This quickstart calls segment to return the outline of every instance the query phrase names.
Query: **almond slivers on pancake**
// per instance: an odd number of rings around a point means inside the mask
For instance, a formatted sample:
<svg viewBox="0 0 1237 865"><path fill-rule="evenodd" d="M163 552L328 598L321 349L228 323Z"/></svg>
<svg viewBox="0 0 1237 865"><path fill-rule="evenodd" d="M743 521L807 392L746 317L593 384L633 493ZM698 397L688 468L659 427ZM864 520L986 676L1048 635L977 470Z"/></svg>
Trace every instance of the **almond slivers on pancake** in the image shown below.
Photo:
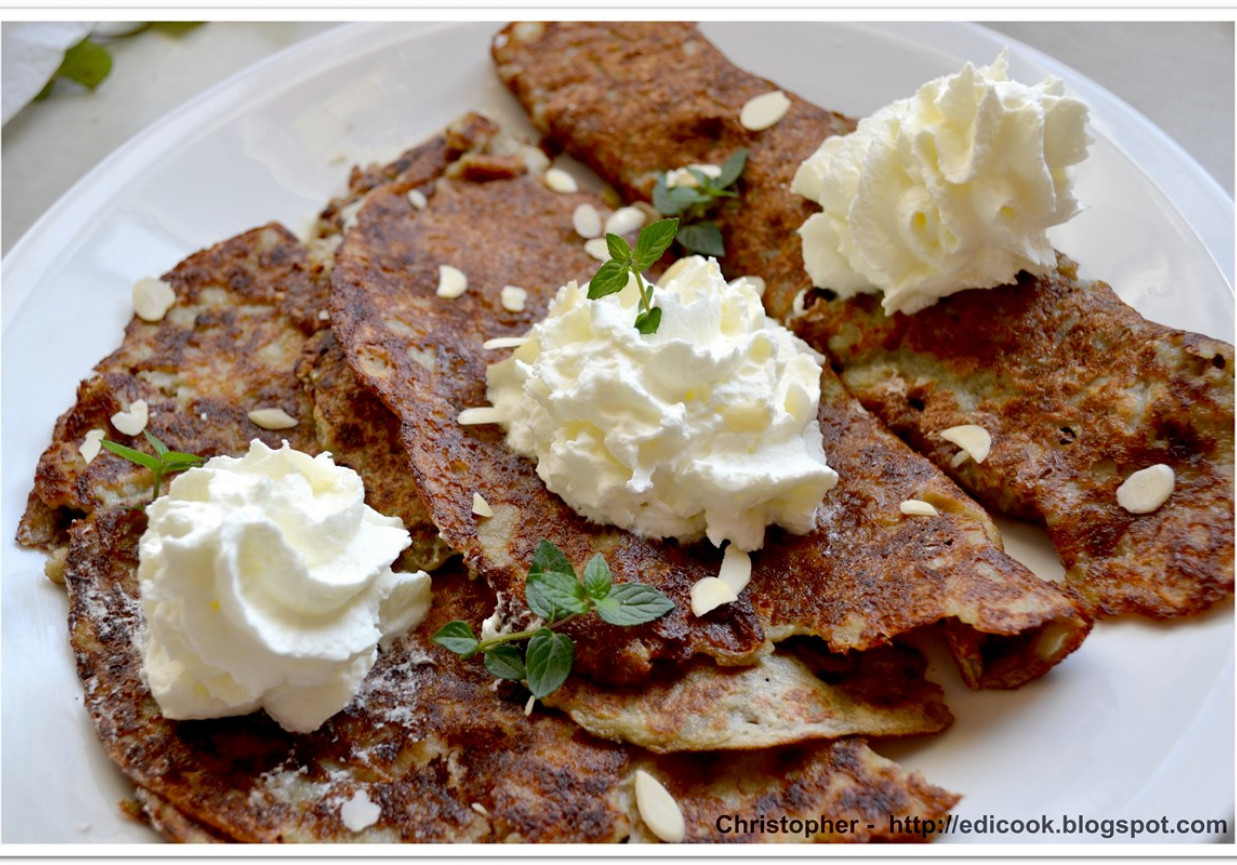
<svg viewBox="0 0 1237 865"><path fill-rule="evenodd" d="M696 163L719 164L741 147L749 152L738 199L728 200L717 215L727 251L721 262L728 275L758 274L766 281L766 308L831 358L848 390L880 419L992 511L1044 524L1066 568L1066 578L1094 614L1138 613L1158 618L1194 614L1229 596L1233 588L1233 348L1224 342L1146 322L1102 283L1079 280L1073 264L1064 260L1052 275L993 290L959 292L914 315L885 315L875 297L838 300L811 289L796 231L817 207L789 190L795 171L827 136L851 132L856 122L787 93L791 107L777 124L756 133L741 126L739 113L747 100L778 87L735 66L690 24L510 24L492 48L499 74L528 110L534 125L631 199L648 199L658 172ZM1160 463L1173 469L1177 485L1167 504L1151 514L1132 514L1118 505L1115 490L1131 473ZM963 424L980 425L992 435L992 454L982 462L954 463L959 449L940 438L941 431ZM796 297L806 292L804 315L792 317Z"/></svg>
<svg viewBox="0 0 1237 865"><path fill-rule="evenodd" d="M923 680L923 661L901 649L896 660L829 658L791 664L782 689L794 702L763 705L749 714L767 727L760 741L726 736L662 738L663 749L761 747L758 754L732 758L715 752L677 758L592 737L565 714L540 710L526 718L523 691L511 684L496 692L485 670L431 644L428 635L451 617L480 622L498 603L491 589L447 564L435 581L434 618L381 657L357 699L326 726L308 737L289 734L261 714L209 721L164 720L143 679L139 646L143 627L136 580L137 545L146 517L127 505L148 499L151 480L104 450L87 467L72 436L109 410L89 400L65 413L40 471L52 477L83 476L72 488L99 496L65 511L50 538L67 550L62 565L69 593L71 638L90 714L107 752L136 785L134 805L165 838L186 841L289 841L652 840L638 818L632 791L633 772L643 768L676 788L692 839L715 840L718 809L753 812L771 802L786 816L830 814L856 821L855 832L800 840L870 840L888 837L889 815L931 818L944 814L958 798L898 769L846 734L900 735L941 731L951 720L938 688ZM163 361L181 402L161 404L150 424L171 446L213 454L244 452L248 427L198 424L187 438L174 413L213 394L215 417L247 418L251 399L279 394L297 426L267 434L292 439L306 452L328 451L364 476L370 506L403 517L416 542L401 563L407 568L440 566L448 549L438 541L400 439L399 420L360 384L324 316L323 276L334 262L314 258L285 229L269 225L196 254L165 277L177 289L180 314L130 325L123 346L100 365L98 379L122 369L154 403L140 359L163 355L148 346L177 346L196 366L179 379L176 354ZM451 149L438 137L378 173L409 185L429 182ZM354 174L353 189L323 216L322 236L346 229L328 215L365 198L367 173ZM383 819L356 830L344 806L361 798L380 807ZM761 676L728 691L731 701L751 706L766 689ZM656 725L664 707L639 697L626 701L626 710ZM693 687L717 694L708 672L698 671L675 689L687 700ZM478 153L460 164L486 164L489 157ZM760 834L739 834L728 840L761 840ZM459 142L468 122L447 133Z"/></svg>
<svg viewBox="0 0 1237 865"><path fill-rule="evenodd" d="M820 416L826 453L842 479L826 498L820 528L805 537L773 532L765 549L753 556L752 587L736 601L700 618L690 615L689 589L699 579L717 575L722 555L710 546L659 542L586 521L545 488L532 463L507 449L500 429L458 423L462 410L486 404L485 370L502 352L483 348L488 339L522 335L541 315L563 281L590 276L597 266L572 228L571 213L583 201L607 211L594 196L553 192L512 158L509 177L501 177L492 164L481 182L451 176L434 189L424 210L409 202L402 182L373 190L339 250L333 275L332 320L352 364L403 421L403 434L421 490L445 539L504 597L521 598L523 577L538 541L548 537L578 563L601 551L620 581L648 582L676 601L676 610L649 625L622 629L585 619L566 626L577 643L577 665L590 679L610 683L640 682L659 663L679 663L704 654L723 664L750 664L775 641L799 634L820 636L835 653L873 648L919 627L950 621L975 636L950 640L969 685L1010 688L1041 675L1077 647L1090 627L1069 597L1000 551L995 528L984 512L926 460L915 455L850 397L827 367L824 372ZM439 265L455 266L468 277L468 291L451 300L436 296ZM942 514L932 521L904 517L898 504L905 499L931 500ZM529 291L524 309L516 313L501 305L501 288L510 283ZM495 514L481 519L472 512L473 494L481 494Z"/></svg>
<svg viewBox="0 0 1237 865"><path fill-rule="evenodd" d="M757 835L719 837L715 824L719 814L775 813L792 819L828 816L855 821L846 837L808 837L796 840L923 840L892 835L890 816L935 819L946 813L958 799L876 755L859 739L849 738L734 755L660 755L591 737L563 715L538 711L526 717L522 690L509 682L496 689L486 670L433 645L427 636L450 619L479 620L495 603L489 587L449 568L435 577L435 601L429 621L384 651L353 703L312 734L289 734L263 715L174 723L163 718L143 681L137 640L142 628L136 576L136 545L145 521L139 512L109 508L79 520L71 527L67 577L70 595L70 633L88 709L107 751L136 784L158 828L173 840L352 842L524 841L533 842L652 840L638 818L632 787L635 771L642 768L667 784L684 814L688 840L767 840ZM377 805L377 819L359 823L349 814L349 802Z"/></svg>

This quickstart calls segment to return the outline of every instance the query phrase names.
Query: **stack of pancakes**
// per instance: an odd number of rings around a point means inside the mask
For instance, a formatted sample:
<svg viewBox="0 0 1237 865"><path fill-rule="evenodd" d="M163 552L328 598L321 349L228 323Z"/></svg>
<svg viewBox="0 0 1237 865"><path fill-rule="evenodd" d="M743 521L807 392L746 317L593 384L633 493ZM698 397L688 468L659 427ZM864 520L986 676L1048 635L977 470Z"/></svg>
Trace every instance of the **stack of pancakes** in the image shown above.
<svg viewBox="0 0 1237 865"><path fill-rule="evenodd" d="M84 382L40 463L19 540L50 552L49 572L70 591L70 632L89 711L108 753L134 782L136 807L166 838L205 841L652 841L635 803L634 774L643 769L662 782L683 811L687 840L920 840L892 817L940 818L959 798L874 753L865 738L937 734L952 721L920 653L903 639L938 634L971 687L1017 687L1042 675L1081 644L1101 606L1086 592L1044 582L1003 552L992 519L957 484L983 492L965 471L950 480L930 447L920 456L881 421L916 442L862 385L865 357L837 352L821 298L797 327L835 362L824 370L820 416L827 455L842 479L823 502L819 529L805 537L772 531L739 601L693 617L687 595L696 580L717 574L721 554L709 546L657 541L586 521L545 489L532 463L507 449L500 429L458 424L459 411L485 403L485 368L505 352L483 347L490 338L520 335L542 316L558 286L596 270L570 219L579 203L613 209L596 195L550 190L540 161L482 117L469 115L388 165L353 171L347 194L325 207L309 242L269 224L189 257L165 276L178 298L161 322L131 321L122 345ZM144 443L114 433L107 419L140 398L152 407L149 429L172 449L207 455L243 453L253 437L333 457L362 474L371 506L402 518L415 539L397 567L434 571L430 619L384 652L353 702L312 735L288 734L263 715L175 723L162 717L141 676L137 556L150 475L106 451L86 465L76 448L91 428L138 448ZM618 580L650 583L676 602L675 611L647 625L621 629L587 617L563 628L576 641L576 668L565 686L526 715L527 690L433 644L428 636L449 620L528 620L523 581L535 546L549 538L579 565L601 551ZM602 109L578 75L568 114L541 103L570 88L554 71L595 69L618 90L639 86L609 68L611 46L644 53L661 27L512 28L495 45L500 72L542 124L629 196L638 197L649 169L630 160L643 151L587 142ZM1228 536L1210 544L1195 609L1232 590L1231 469L1227 476ZM766 278L772 315L787 295L767 257L758 263L729 239L725 266ZM675 138L647 158L664 168L711 160L699 136ZM774 208L777 180L754 147L743 196ZM248 419L250 409L278 407L298 421L290 430L264 431ZM453 265L469 278L462 298L437 297L438 267ZM846 129L845 122L809 106L797 135L815 134ZM703 50L701 75L742 83L742 74ZM378 805L377 821L361 826L344 819L347 802ZM913 497L937 506L934 519L904 517L897 504ZM1208 345L1227 364L1227 413L1232 426L1232 348ZM505 284L528 290L522 311L502 305ZM835 327L879 329L859 307ZM782 817L817 823L788 838ZM1222 403L1224 376L1198 387ZM721 832L725 815L742 815L744 832ZM474 493L489 502L493 516L473 514ZM923 349L953 369L956 357ZM970 387L958 374L940 386Z"/></svg>

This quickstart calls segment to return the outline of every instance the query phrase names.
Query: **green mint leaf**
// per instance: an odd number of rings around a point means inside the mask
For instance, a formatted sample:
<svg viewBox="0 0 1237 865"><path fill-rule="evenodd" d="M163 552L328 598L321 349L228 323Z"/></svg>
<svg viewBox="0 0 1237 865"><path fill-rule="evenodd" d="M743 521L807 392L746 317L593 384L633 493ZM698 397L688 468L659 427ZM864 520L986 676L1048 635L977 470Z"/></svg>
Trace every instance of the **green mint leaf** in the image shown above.
<svg viewBox="0 0 1237 865"><path fill-rule="evenodd" d="M531 638L528 645L525 659L527 679L530 691L538 699L544 698L559 688L569 675L574 662L574 643L567 637L542 627Z"/></svg>
<svg viewBox="0 0 1237 865"><path fill-rule="evenodd" d="M102 447L117 455L129 460L152 471L161 472L163 467L159 458L109 440L105 439L101 441Z"/></svg>
<svg viewBox="0 0 1237 865"><path fill-rule="evenodd" d="M612 588L612 575L609 567L601 553L596 553L588 563L583 573L583 587L588 596L595 600L605 598Z"/></svg>
<svg viewBox="0 0 1237 865"><path fill-rule="evenodd" d="M696 179L697 188L707 197L714 188L712 177L700 170L695 168L688 168L688 172Z"/></svg>
<svg viewBox="0 0 1237 865"><path fill-rule="evenodd" d="M196 455L173 451L167 451L161 457L164 467L168 470L173 470L177 471L199 466L205 462L205 458Z"/></svg>
<svg viewBox="0 0 1237 865"><path fill-rule="evenodd" d="M660 325L661 315L662 311L660 307L653 307L647 312L642 312L637 315L635 322L636 329L643 335L648 335L656 332Z"/></svg>
<svg viewBox="0 0 1237 865"><path fill-rule="evenodd" d="M476 651L479 643L470 626L465 622L457 620L448 623L438 630L431 638L433 642L465 658L471 657Z"/></svg>
<svg viewBox="0 0 1237 865"><path fill-rule="evenodd" d="M535 573L551 571L570 575L574 578L576 574L574 567L564 553L551 541L544 539L539 542L535 551L529 571L530 576Z"/></svg>
<svg viewBox="0 0 1237 865"><path fill-rule="evenodd" d="M709 203L711 197L690 186L666 187L664 175L662 175L653 190L652 201L655 208L661 213L668 216L674 216L680 214L694 206Z"/></svg>
<svg viewBox="0 0 1237 865"><path fill-rule="evenodd" d="M670 216L676 215L686 208L679 201L673 193L682 187L671 188L667 186L665 173L660 173L652 193L652 205L661 213Z"/></svg>
<svg viewBox="0 0 1237 865"><path fill-rule="evenodd" d="M597 299L623 290L627 285L629 278L628 265L613 259L602 264L589 283L587 295L589 299Z"/></svg>
<svg viewBox="0 0 1237 865"><path fill-rule="evenodd" d="M622 236L611 233L607 233L605 236L608 252L612 260L624 266L630 265L632 260L632 251L630 246L626 240Z"/></svg>
<svg viewBox="0 0 1237 865"><path fill-rule="evenodd" d="M724 189L732 185L744 171L749 151L745 149L739 149L722 163L720 175L712 181L718 189Z"/></svg>
<svg viewBox="0 0 1237 865"><path fill-rule="evenodd" d="M112 57L106 48L86 38L67 50L55 75L64 77L93 90L110 74L113 62Z"/></svg>
<svg viewBox="0 0 1237 865"><path fill-rule="evenodd" d="M143 434L148 443L151 445L157 455L161 457L169 453L167 446L156 436L148 430L143 430Z"/></svg>
<svg viewBox="0 0 1237 865"><path fill-rule="evenodd" d="M614 586L606 597L596 603L596 610L603 620L611 624L623 626L643 624L657 619L674 608L674 603L653 587L638 583L623 583Z"/></svg>
<svg viewBox="0 0 1237 865"><path fill-rule="evenodd" d="M536 615L550 623L560 617L559 612L552 602L542 590L542 585L530 580L526 582L525 588L526 602L530 610Z"/></svg>
<svg viewBox="0 0 1237 865"><path fill-rule="evenodd" d="M699 223L685 226L678 231L677 239L689 252L708 256L719 257L724 255L724 242L719 228L714 223Z"/></svg>
<svg viewBox="0 0 1237 865"><path fill-rule="evenodd" d="M634 256L636 268L641 271L646 270L659 260L663 254L673 242L679 225L679 219L669 218L657 221L647 226L641 231L637 241Z"/></svg>
<svg viewBox="0 0 1237 865"><path fill-rule="evenodd" d="M580 614L588 612L590 606L584 588L574 575L553 571L543 571L529 574L526 585L526 596L530 598L530 608L532 604L531 596L536 596L539 606L550 609L551 615L542 617L550 621L561 618L561 614Z"/></svg>
<svg viewBox="0 0 1237 865"><path fill-rule="evenodd" d="M515 647L508 645L500 645L484 653L484 663L487 670L493 675L499 678L515 681L522 681L526 675L524 659Z"/></svg>

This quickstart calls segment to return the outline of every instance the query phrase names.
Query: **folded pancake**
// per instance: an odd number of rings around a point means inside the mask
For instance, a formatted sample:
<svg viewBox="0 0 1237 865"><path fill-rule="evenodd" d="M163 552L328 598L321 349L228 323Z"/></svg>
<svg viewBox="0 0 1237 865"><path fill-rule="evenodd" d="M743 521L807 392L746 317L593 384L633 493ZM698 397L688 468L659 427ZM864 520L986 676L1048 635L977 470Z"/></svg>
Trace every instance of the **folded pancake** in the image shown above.
<svg viewBox="0 0 1237 865"><path fill-rule="evenodd" d="M594 168L629 199L648 199L658 172L696 163L719 164L741 147L749 151L738 200L728 200L717 217L727 249L722 264L730 276L753 274L764 277L769 314L789 319L801 293L810 309L790 326L831 357L847 388L872 412L994 511L1045 525L1066 567L1066 577L1094 614L1139 613L1159 618L1196 613L1233 590L1233 349L1224 342L1147 323L1102 283L1079 280L1070 262L1041 280L1020 276L1017 287L960 292L915 315L886 316L872 296L840 301L810 288L796 231L816 206L789 191L794 172L826 136L851 132L856 122L789 94L790 110L773 127L753 133L738 122L743 103L777 85L736 67L688 23L560 24L511 24L493 41L498 73L556 144ZM1134 470L1164 463L1176 474L1176 490L1167 505L1150 514L1131 515L1116 504L1115 489ZM958 449L942 440L939 431L962 424L982 425L993 437L992 453L982 464L954 461Z"/></svg>
<svg viewBox="0 0 1237 865"><path fill-rule="evenodd" d="M176 301L160 321L148 323L135 315L126 328L122 345L96 366L91 376L79 384L76 404L56 421L52 442L41 457L17 539L24 545L47 550L63 548L68 522L101 508L144 504L151 497L151 472L103 449L89 464L78 450L89 430L103 430L107 438L144 451L150 450L143 437L122 435L109 419L141 399L149 405L148 429L172 449L204 456L244 451L253 437L277 448L282 438L298 448L314 451L315 436L309 401L297 383L293 368L310 333L324 325L317 314L326 309L326 282L316 273L300 243L283 227L272 224L245 233L189 257L162 278L175 290ZM259 428L247 415L258 408L279 408L300 422L290 429L275 431Z"/></svg>
<svg viewBox="0 0 1237 865"><path fill-rule="evenodd" d="M485 368L503 353L483 347L488 339L520 335L541 317L562 282L589 279L597 266L572 228L571 213L585 201L606 212L605 204L589 194L552 192L514 157L504 178L491 158L486 174L474 180L454 168L432 190L423 209L410 202L402 181L372 190L338 252L333 276L332 321L352 365L403 421L403 434L421 492L444 538L508 602L522 599L524 574L542 537L554 541L578 566L601 551L619 580L653 584L676 603L676 610L649 625L619 629L588 616L565 627L577 643L577 666L595 681L611 684L641 681L659 664L682 663L703 654L724 665L749 664L768 651L770 642L798 634L821 636L835 653L880 646L917 627L948 621L965 636L952 641L969 685L1011 687L1041 674L1078 646L1090 626L1069 597L999 551L997 532L982 510L928 462L914 454L847 395L830 369L823 372L821 418L826 454L843 479L827 498L820 528L806 537L776 533L754 560L751 588L736 601L699 618L690 615L689 588L701 578L716 575L722 558L713 547L657 541L586 521L546 490L531 461L510 451L499 428L458 424L461 410L486 404ZM455 266L467 276L468 288L459 298L437 297L439 265ZM901 500L930 499L940 511L935 518L908 518L898 511ZM529 292L523 310L512 311L501 304L501 288L512 283ZM495 515L480 518L472 511L474 493L484 497Z"/></svg>
<svg viewBox="0 0 1237 865"><path fill-rule="evenodd" d="M255 437L276 448L285 440L293 447L312 454L328 450L348 455L339 463L366 471L376 482L367 489L370 505L403 519L415 542L402 559L408 569L437 567L448 554L418 497L409 488L409 476L394 417L367 391L362 389L331 338L327 323L328 288L320 251L304 246L282 226L271 223L192 255L163 277L176 293L176 302L159 322L131 319L120 347L96 366L91 377L80 384L75 405L57 420L51 444L41 457L17 538L21 544L49 551L48 574L58 579L63 562L68 524L101 508L145 505L152 493L152 473L104 449L87 464L79 449L89 429L104 430L107 438L150 453L143 435L124 436L109 423L112 415L143 399L149 406L148 430L173 450L206 456L243 454ZM270 430L253 423L248 412L261 408L280 408L298 423L290 428Z"/></svg>
<svg viewBox="0 0 1237 865"><path fill-rule="evenodd" d="M847 739L723 758L716 754L662 756L591 737L563 715L538 711L525 715L523 690L512 682L493 687L495 681L476 660L466 661L431 643L427 636L450 619L479 620L496 602L487 585L448 568L435 578L435 601L426 623L382 652L356 699L314 734L288 734L261 713L239 718L174 722L162 717L142 678L139 644L142 628L136 576L137 544L146 519L139 510L103 509L72 524L66 574L70 600L70 632L88 710L109 754L139 788L137 795L160 831L173 840L262 842L443 841L594 841L649 840L633 799L634 772L643 768L664 782L684 812L688 841L766 840L762 833L719 837L716 819L724 814L856 821L845 837L823 835L802 840L874 840L892 838L890 816L936 819L958 799L876 755L859 739ZM356 819L376 808L375 819Z"/></svg>
<svg viewBox="0 0 1237 865"><path fill-rule="evenodd" d="M543 702L564 711L582 727L598 737L637 744L657 753L763 748L808 739L831 739L858 733L883 737L938 732L949 726L953 717L941 701L941 689L923 678L926 663L921 655L904 647L889 647L844 656L804 653L820 662L817 667L792 649L763 656L750 666L721 668L707 660L633 686L602 688L582 677L573 677Z"/></svg>

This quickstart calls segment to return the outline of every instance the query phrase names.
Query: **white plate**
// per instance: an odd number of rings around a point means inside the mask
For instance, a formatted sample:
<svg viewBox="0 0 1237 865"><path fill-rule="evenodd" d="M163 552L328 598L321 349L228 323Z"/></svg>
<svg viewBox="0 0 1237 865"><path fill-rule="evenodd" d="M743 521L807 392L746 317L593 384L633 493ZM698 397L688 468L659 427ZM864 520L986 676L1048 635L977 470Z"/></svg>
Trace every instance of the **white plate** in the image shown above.
<svg viewBox="0 0 1237 865"><path fill-rule="evenodd" d="M151 840L154 834L120 817L115 805L127 788L93 737L66 642L64 593L42 578L42 556L17 548L12 540L34 467L57 415L71 404L76 384L120 340L134 280L163 272L187 254L259 223L277 219L301 231L328 197L342 189L348 164L385 158L436 130L466 109L483 109L522 128L523 114L494 77L487 56L493 25L382 25L332 30L234 78L155 125L86 177L30 231L3 262L3 842L99 842ZM1012 820L1081 817L1099 830L1069 840L1102 840L1107 820L1233 820L1233 625L1231 604L1199 620L1170 627L1138 622L1103 623L1082 649L1042 680L1012 693L969 693L945 664L934 671L948 689L958 723L943 736L882 748L943 786L965 793L958 816ZM1091 207L1055 237L1057 244L1153 319L1232 340L1232 202L1170 139L1101 88L1034 52L1012 44L1011 74L1029 82L1054 72L1091 105L1096 142L1079 182L1080 197ZM969 60L985 65L1009 40L967 25L794 25L713 24L705 28L736 61L823 105L860 116ZM1014 527L1009 546L1048 575L1057 567L1041 537ZM1035 842L1067 840L1056 836L987 833L943 837L955 842ZM1138 841L1204 840L1212 834L1205 828L1184 834L1141 836Z"/></svg>

